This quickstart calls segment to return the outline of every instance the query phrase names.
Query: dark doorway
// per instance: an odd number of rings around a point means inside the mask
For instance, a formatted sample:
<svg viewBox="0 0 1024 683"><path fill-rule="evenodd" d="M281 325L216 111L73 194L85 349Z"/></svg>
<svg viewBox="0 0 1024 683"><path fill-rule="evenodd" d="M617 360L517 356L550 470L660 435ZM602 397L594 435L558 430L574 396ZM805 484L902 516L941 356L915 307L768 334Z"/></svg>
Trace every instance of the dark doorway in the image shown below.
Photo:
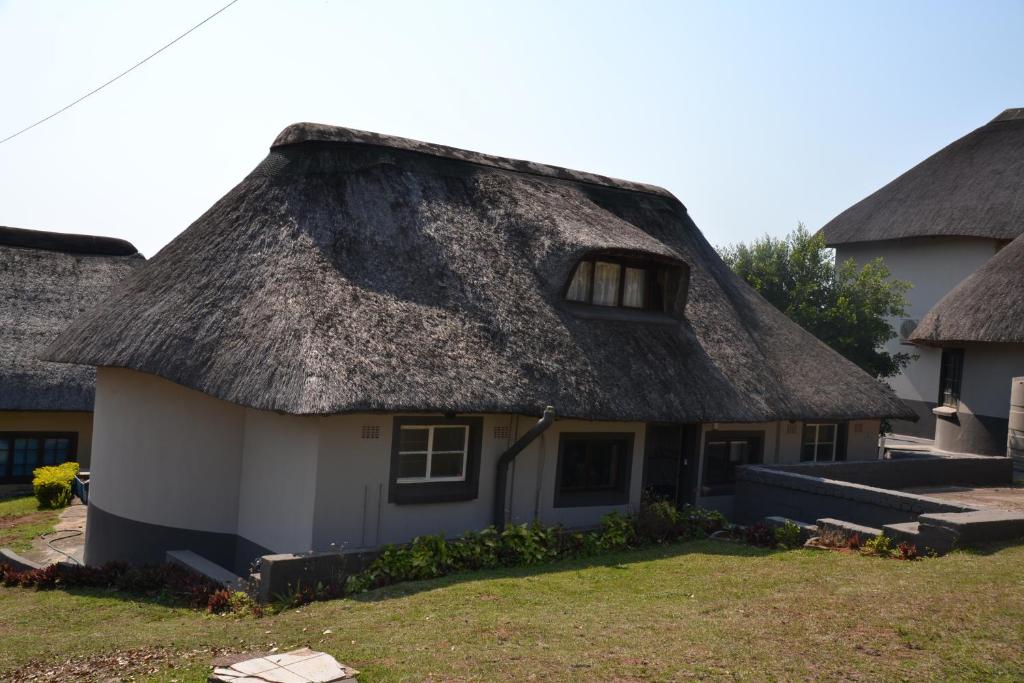
<svg viewBox="0 0 1024 683"><path fill-rule="evenodd" d="M676 505L693 504L695 499L697 461L696 454L699 447L699 425L690 425L651 423L646 428L644 455L643 488L645 497L673 501Z"/></svg>

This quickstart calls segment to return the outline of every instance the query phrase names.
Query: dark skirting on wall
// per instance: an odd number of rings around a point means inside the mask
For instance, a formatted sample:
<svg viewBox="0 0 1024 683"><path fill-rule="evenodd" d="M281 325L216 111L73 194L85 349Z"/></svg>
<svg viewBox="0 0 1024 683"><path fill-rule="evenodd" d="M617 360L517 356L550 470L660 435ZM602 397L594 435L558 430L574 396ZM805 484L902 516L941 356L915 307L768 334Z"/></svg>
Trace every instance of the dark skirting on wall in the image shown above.
<svg viewBox="0 0 1024 683"><path fill-rule="evenodd" d="M110 561L122 561L134 564L161 563L165 561L166 552L170 550L190 550L243 577L248 576L253 560L272 551L243 537L233 534L193 530L136 521L106 512L94 504L89 504L86 535L85 562L89 565L100 565Z"/></svg>

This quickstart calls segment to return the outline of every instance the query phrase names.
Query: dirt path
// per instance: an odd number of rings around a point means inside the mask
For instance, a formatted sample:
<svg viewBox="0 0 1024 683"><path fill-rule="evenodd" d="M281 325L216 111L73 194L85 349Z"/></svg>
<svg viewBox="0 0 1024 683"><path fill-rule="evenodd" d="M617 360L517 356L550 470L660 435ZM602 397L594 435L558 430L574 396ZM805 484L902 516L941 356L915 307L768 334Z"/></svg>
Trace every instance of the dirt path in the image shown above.
<svg viewBox="0 0 1024 683"><path fill-rule="evenodd" d="M81 563L83 558L87 513L88 507L76 501L61 512L53 532L35 539L30 550L22 554L25 558L40 564L47 565L55 562L71 560Z"/></svg>

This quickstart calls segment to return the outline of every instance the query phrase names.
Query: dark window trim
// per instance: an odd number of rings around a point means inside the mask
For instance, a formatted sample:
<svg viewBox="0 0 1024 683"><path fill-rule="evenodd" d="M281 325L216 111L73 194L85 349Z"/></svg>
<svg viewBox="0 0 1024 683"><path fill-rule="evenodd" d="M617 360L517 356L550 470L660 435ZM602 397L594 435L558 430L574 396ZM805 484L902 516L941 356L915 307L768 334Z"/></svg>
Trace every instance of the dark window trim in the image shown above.
<svg viewBox="0 0 1024 683"><path fill-rule="evenodd" d="M5 431L0 433L0 440L11 439L8 454L8 461L4 470L0 472L0 483L5 484L16 483L30 483L33 478L32 474L15 477L8 473L13 470L13 438L33 438L42 440L48 438L67 438L70 442L70 450L67 462L77 462L78 454L78 432L32 431ZM39 453L42 458L43 448L41 444ZM42 462L38 462L35 467L43 466Z"/></svg>
<svg viewBox="0 0 1024 683"><path fill-rule="evenodd" d="M701 456L700 487L700 493L702 497L711 497L725 495L733 495L735 491L735 483L709 485L705 484L707 473L707 450L709 442L716 440L747 440L756 439L751 462L746 464L758 464L763 462L766 437L766 430L717 430L705 432Z"/></svg>
<svg viewBox="0 0 1024 683"><path fill-rule="evenodd" d="M478 497L483 425L483 418L479 417L450 418L442 416L400 416L394 418L391 449L388 502L396 504L416 504L453 502L473 500ZM469 426L469 445L467 454L465 479L461 481L430 481L419 483L397 483L399 443L400 430L402 426L418 426Z"/></svg>
<svg viewBox="0 0 1024 683"><path fill-rule="evenodd" d="M570 311L582 317L617 319L621 316L641 322L654 322L682 318L688 293L689 269L687 264L661 255L630 252L614 252L597 251L588 253L578 260L571 269L561 291L561 299ZM617 304L613 306L600 305L592 303L597 261L617 264L621 267L617 297ZM622 306L622 300L624 291L626 267L644 269L647 275L644 306L637 308ZM584 262L591 262L590 290L587 301L569 300L568 294L578 268ZM659 303L651 299L651 292L660 272L666 272L666 284ZM608 313L592 315L587 312L601 310Z"/></svg>
<svg viewBox="0 0 1024 683"><path fill-rule="evenodd" d="M936 404L954 408L958 408L961 393L964 362L964 348L942 348L940 363L939 390ZM947 358L955 361L955 377L951 378L947 377ZM947 402L946 395L946 382L951 381L953 391L951 391L952 397L951 402Z"/></svg>
<svg viewBox="0 0 1024 683"><path fill-rule="evenodd" d="M558 456L556 466L553 507L557 508L626 505L630 502L630 490L636 434L632 432L563 432L559 436ZM562 492L561 486L564 451L568 440L625 440L627 444L623 480L619 490L588 492Z"/></svg>

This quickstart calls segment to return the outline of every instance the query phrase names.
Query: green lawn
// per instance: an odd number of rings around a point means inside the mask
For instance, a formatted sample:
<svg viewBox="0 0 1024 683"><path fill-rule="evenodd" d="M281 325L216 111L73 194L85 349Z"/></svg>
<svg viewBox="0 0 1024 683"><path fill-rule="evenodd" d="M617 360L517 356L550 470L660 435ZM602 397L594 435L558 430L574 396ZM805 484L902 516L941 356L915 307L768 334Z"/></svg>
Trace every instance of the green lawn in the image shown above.
<svg viewBox="0 0 1024 683"><path fill-rule="evenodd" d="M813 550L773 552L721 541L703 541L539 568L470 574L392 587L358 599L319 603L259 619L248 616L213 616L102 593L0 589L0 680L12 677L12 670L27 663L130 650L129 662L148 657L146 664L125 664L110 656L96 661L114 662L105 674L135 672L154 680L203 681L212 646L240 652L307 646L326 651L364 672L360 681L435 680L676 680L683 679L776 680L837 679L878 680L1022 680L1024 669L1024 547L995 548L984 552L962 552L912 563Z"/></svg>
<svg viewBox="0 0 1024 683"><path fill-rule="evenodd" d="M0 500L0 547L8 547L17 552L23 552L29 549L35 537L52 531L60 514L60 510L39 510L34 495Z"/></svg>

